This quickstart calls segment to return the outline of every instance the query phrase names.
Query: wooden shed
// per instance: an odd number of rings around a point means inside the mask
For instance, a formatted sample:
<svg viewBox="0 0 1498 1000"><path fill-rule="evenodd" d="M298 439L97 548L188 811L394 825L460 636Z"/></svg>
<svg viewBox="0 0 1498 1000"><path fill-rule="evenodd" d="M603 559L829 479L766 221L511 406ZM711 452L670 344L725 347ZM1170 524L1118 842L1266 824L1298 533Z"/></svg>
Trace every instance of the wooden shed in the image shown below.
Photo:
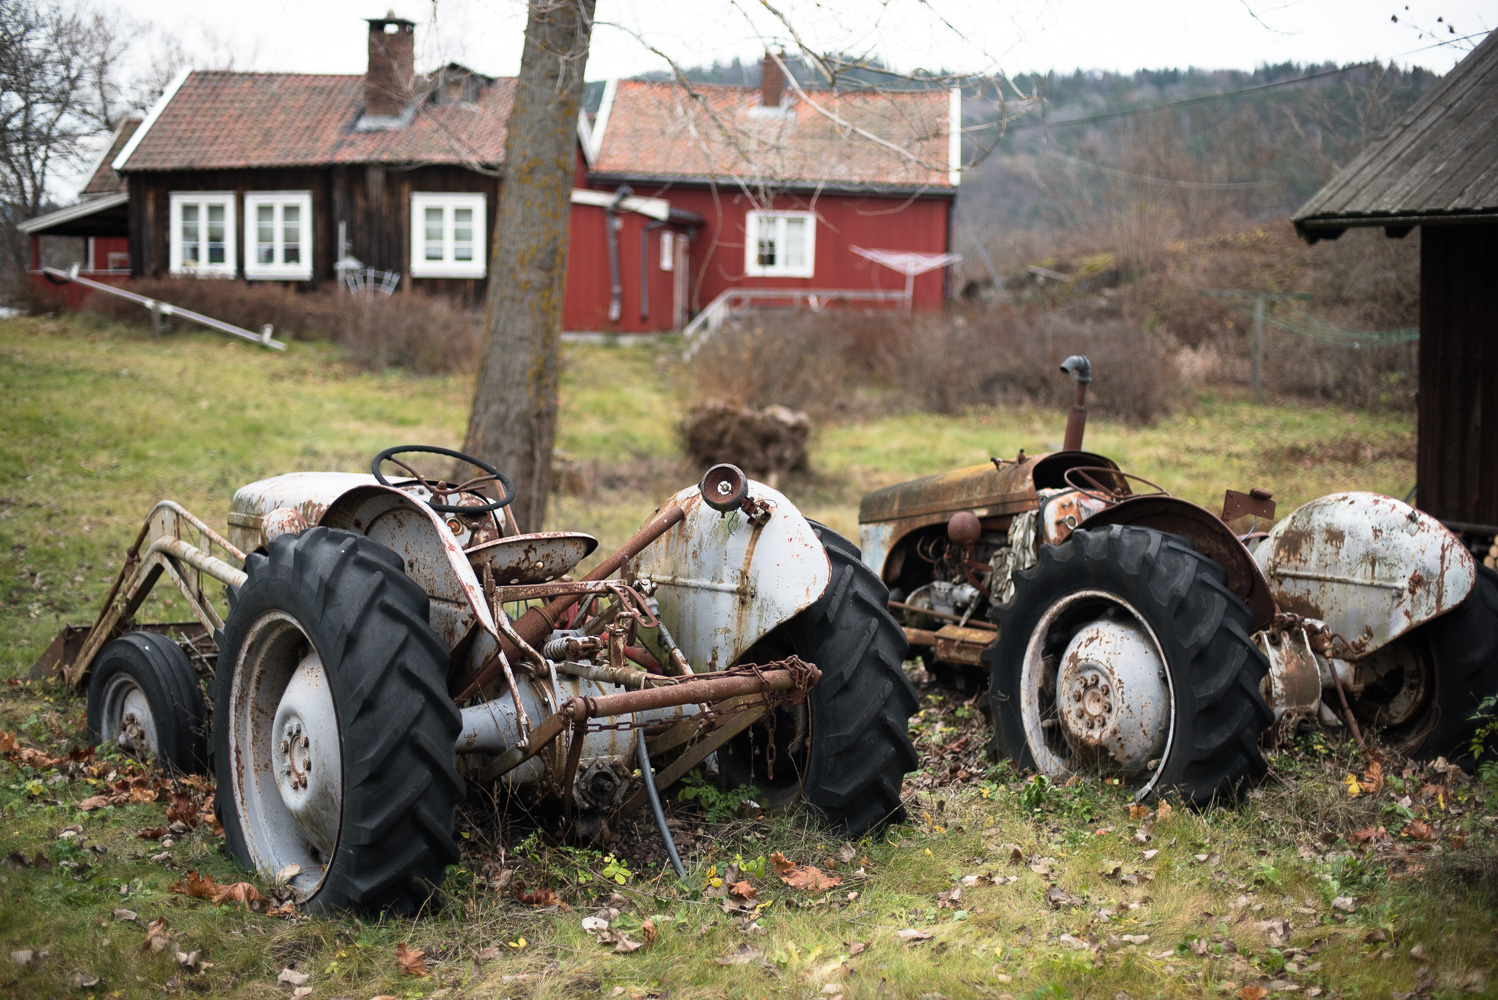
<svg viewBox="0 0 1498 1000"><path fill-rule="evenodd" d="M1382 227L1390 238L1401 238L1421 226L1421 257L1417 488L1417 505L1467 536L1498 536L1498 32L1493 32L1393 126L1292 216L1297 231L1310 242L1339 237L1348 227Z"/></svg>

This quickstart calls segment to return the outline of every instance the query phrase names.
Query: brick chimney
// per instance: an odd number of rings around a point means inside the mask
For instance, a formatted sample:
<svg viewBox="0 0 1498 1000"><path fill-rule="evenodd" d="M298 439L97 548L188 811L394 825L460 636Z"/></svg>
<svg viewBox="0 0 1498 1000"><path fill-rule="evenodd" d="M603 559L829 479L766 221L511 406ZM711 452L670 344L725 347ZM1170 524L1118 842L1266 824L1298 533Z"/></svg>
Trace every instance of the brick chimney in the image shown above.
<svg viewBox="0 0 1498 1000"><path fill-rule="evenodd" d="M365 115L373 117L399 117L411 101L414 88L414 22L399 18L391 10L385 18L369 19L368 66L365 78Z"/></svg>
<svg viewBox="0 0 1498 1000"><path fill-rule="evenodd" d="M781 104L785 86L785 79L779 64L773 55L766 51L762 62L761 85L761 108L778 108Z"/></svg>

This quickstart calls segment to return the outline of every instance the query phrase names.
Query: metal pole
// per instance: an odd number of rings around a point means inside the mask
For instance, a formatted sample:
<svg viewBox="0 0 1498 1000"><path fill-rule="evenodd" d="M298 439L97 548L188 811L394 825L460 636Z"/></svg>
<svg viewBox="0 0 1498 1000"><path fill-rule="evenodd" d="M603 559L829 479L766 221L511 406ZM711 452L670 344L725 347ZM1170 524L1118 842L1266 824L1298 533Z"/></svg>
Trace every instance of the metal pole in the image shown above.
<svg viewBox="0 0 1498 1000"><path fill-rule="evenodd" d="M1251 382L1253 395L1256 401L1261 398L1261 377L1264 307L1264 295L1256 295L1255 300L1251 370Z"/></svg>

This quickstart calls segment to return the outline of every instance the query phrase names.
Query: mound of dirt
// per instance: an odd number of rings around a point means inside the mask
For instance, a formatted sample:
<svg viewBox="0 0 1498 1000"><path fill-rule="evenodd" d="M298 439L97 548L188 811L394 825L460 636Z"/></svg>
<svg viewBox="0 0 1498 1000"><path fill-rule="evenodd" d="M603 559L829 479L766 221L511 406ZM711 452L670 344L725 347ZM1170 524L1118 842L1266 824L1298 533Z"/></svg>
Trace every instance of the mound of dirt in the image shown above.
<svg viewBox="0 0 1498 1000"><path fill-rule="evenodd" d="M774 405L762 408L743 407L726 403L708 403L693 407L679 427L685 452L696 467L703 468L720 463L733 463L749 475L775 485L782 474L807 469L807 447L812 425L810 417L805 413Z"/></svg>

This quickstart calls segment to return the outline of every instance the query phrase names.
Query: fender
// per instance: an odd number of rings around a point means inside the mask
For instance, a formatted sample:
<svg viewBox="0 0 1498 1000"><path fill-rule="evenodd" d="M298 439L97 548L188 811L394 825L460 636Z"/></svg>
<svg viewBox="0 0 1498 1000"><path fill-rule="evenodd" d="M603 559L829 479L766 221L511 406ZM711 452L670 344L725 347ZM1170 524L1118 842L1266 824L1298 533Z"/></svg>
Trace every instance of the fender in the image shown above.
<svg viewBox="0 0 1498 1000"><path fill-rule="evenodd" d="M483 589L459 542L446 525L442 516L418 499L397 488L377 485L362 485L346 491L330 503L317 521L319 525L359 532L392 549L404 559L406 573L422 587L430 597L430 624L451 651L475 622L498 642L498 631L483 594Z"/></svg>
<svg viewBox="0 0 1498 1000"><path fill-rule="evenodd" d="M1145 527L1180 536L1190 541L1199 553L1211 559L1224 569L1228 588L1247 604L1252 615L1251 629L1256 631L1269 625L1275 613L1275 602L1264 574L1245 546L1226 524L1208 510L1183 499L1161 495L1147 495L1125 500L1086 518L1077 527L1086 529L1115 524Z"/></svg>
<svg viewBox="0 0 1498 1000"><path fill-rule="evenodd" d="M831 566L825 550L811 525L785 496L761 483L749 480L746 505L770 516L752 518L741 508L722 514L705 504L697 485L680 491L668 502L680 505L687 516L635 558L633 575L655 582L661 618L689 662L700 671L728 668L761 638L820 599L831 581Z"/></svg>
<svg viewBox="0 0 1498 1000"><path fill-rule="evenodd" d="M1369 492L1344 492L1319 498L1300 507L1274 526L1255 553L1280 609L1326 622L1350 646L1344 659L1357 660L1461 604L1475 585L1476 563L1465 545L1436 519L1393 498Z"/></svg>

